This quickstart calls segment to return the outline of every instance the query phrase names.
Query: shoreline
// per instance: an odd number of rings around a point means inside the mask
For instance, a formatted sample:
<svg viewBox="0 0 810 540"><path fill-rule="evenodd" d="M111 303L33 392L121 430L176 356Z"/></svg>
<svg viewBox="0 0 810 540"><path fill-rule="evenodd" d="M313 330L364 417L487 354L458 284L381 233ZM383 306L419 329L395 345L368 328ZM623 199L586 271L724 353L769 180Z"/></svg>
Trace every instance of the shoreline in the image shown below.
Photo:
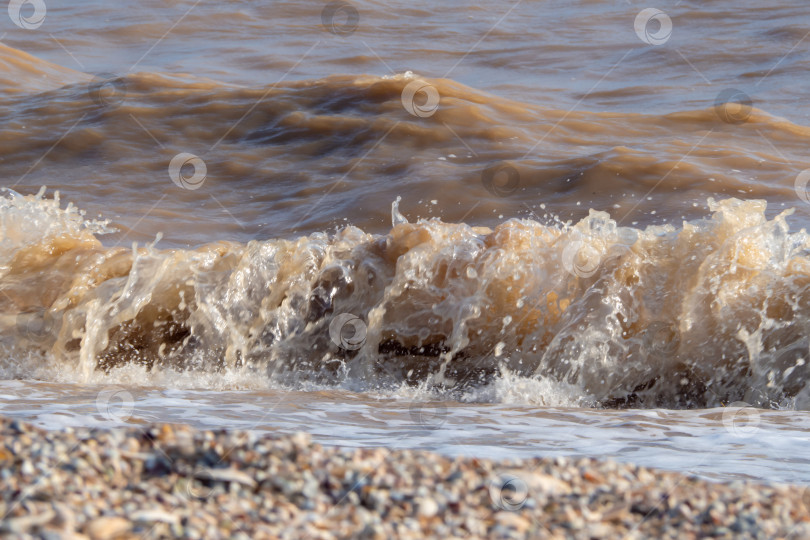
<svg viewBox="0 0 810 540"><path fill-rule="evenodd" d="M810 490L800 486L766 485L747 482L714 482L678 473L595 459L541 458L505 461L447 457L432 452L384 449L344 449L313 444L307 434L261 436L243 431L207 431L166 424L141 428L46 431L24 422L0 417L0 536L11 538L86 538L95 539L173 538L554 538L810 538Z"/></svg>

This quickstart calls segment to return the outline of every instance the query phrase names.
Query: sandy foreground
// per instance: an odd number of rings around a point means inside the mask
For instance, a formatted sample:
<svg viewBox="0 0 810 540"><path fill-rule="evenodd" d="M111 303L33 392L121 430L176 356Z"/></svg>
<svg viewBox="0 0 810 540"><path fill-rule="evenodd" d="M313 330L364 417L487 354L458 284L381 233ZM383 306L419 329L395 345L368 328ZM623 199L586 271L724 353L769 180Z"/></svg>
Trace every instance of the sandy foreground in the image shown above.
<svg viewBox="0 0 810 540"><path fill-rule="evenodd" d="M19 421L0 419L0 535L10 538L80 538L103 539L161 538L521 538L810 538L810 497L804 488L743 483L713 483L693 477L607 461L552 458L506 462L469 458L449 458L431 452L378 449L349 450L314 445L305 433L272 438L239 431L202 431L183 426L160 425L122 430L77 429L58 432L45 431Z"/></svg>

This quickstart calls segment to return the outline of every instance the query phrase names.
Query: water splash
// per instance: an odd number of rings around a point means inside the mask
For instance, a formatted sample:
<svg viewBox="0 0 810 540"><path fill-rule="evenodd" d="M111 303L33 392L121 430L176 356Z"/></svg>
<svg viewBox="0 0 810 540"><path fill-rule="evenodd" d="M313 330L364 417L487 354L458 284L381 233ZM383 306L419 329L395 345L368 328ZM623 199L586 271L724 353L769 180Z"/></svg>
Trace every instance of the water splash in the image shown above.
<svg viewBox="0 0 810 540"><path fill-rule="evenodd" d="M130 249L104 246L98 238L110 229L105 222L85 220L75 207L60 208L60 198L46 199L42 192L30 198L11 193L0 199L3 345L7 349L0 367L6 377L36 377L48 380L101 381L133 378L133 368L155 384L213 384L212 373L234 385L323 385L370 391L398 391L404 386L463 399L573 405L698 407L742 400L762 406L807 408L810 319L810 238L804 231L789 232L787 211L767 220L764 201L709 200L711 214L700 220L642 229L621 227L607 213L594 211L573 226L512 219L490 229L432 219L409 223L392 204L393 229L386 235L370 235L354 227L287 240L252 241L247 244L216 242L191 250L160 250L154 244ZM364 324L364 339L350 349L330 338L330 323L345 313Z"/></svg>

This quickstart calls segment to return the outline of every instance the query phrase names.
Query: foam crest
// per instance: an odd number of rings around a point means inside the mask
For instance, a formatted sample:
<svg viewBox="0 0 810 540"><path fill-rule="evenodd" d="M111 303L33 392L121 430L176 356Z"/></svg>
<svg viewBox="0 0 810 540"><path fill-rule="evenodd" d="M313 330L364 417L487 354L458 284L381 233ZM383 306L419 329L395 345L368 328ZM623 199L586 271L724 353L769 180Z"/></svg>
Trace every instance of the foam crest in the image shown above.
<svg viewBox="0 0 810 540"><path fill-rule="evenodd" d="M215 242L193 249L160 250L156 246L104 247L97 237L108 231L106 223L87 220L71 205L61 209L59 198L25 197L10 193L0 201L3 242L2 310L5 376L91 382L141 379L144 383L219 388L233 387L326 385L364 391L399 392L405 385L431 396L442 395L459 399L568 405L697 407L742 400L764 406L807 406L810 265L807 256L809 237L804 231L790 232L785 212L768 220L762 200L709 200L710 214L700 220L643 229L624 227L605 212L594 211L575 225L513 218L492 229L431 219L410 223L392 206L393 227L387 235L372 235L354 227L287 240L252 241L246 244Z"/></svg>

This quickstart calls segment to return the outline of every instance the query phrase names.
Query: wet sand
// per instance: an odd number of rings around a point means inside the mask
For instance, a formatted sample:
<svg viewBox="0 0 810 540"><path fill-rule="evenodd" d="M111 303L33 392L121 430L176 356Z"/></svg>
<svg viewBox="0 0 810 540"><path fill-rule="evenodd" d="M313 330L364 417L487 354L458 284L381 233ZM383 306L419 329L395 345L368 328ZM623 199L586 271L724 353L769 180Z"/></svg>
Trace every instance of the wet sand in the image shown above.
<svg viewBox="0 0 810 540"><path fill-rule="evenodd" d="M0 511L3 516L0 533L11 538L364 538L807 538L810 533L810 498L805 488L744 483L713 483L694 477L599 460L537 459L507 462L465 458L447 458L431 452L378 449L349 450L319 446L305 434L263 438L245 431L197 431L184 426L161 425L125 430L43 431L23 422L1 419Z"/></svg>

